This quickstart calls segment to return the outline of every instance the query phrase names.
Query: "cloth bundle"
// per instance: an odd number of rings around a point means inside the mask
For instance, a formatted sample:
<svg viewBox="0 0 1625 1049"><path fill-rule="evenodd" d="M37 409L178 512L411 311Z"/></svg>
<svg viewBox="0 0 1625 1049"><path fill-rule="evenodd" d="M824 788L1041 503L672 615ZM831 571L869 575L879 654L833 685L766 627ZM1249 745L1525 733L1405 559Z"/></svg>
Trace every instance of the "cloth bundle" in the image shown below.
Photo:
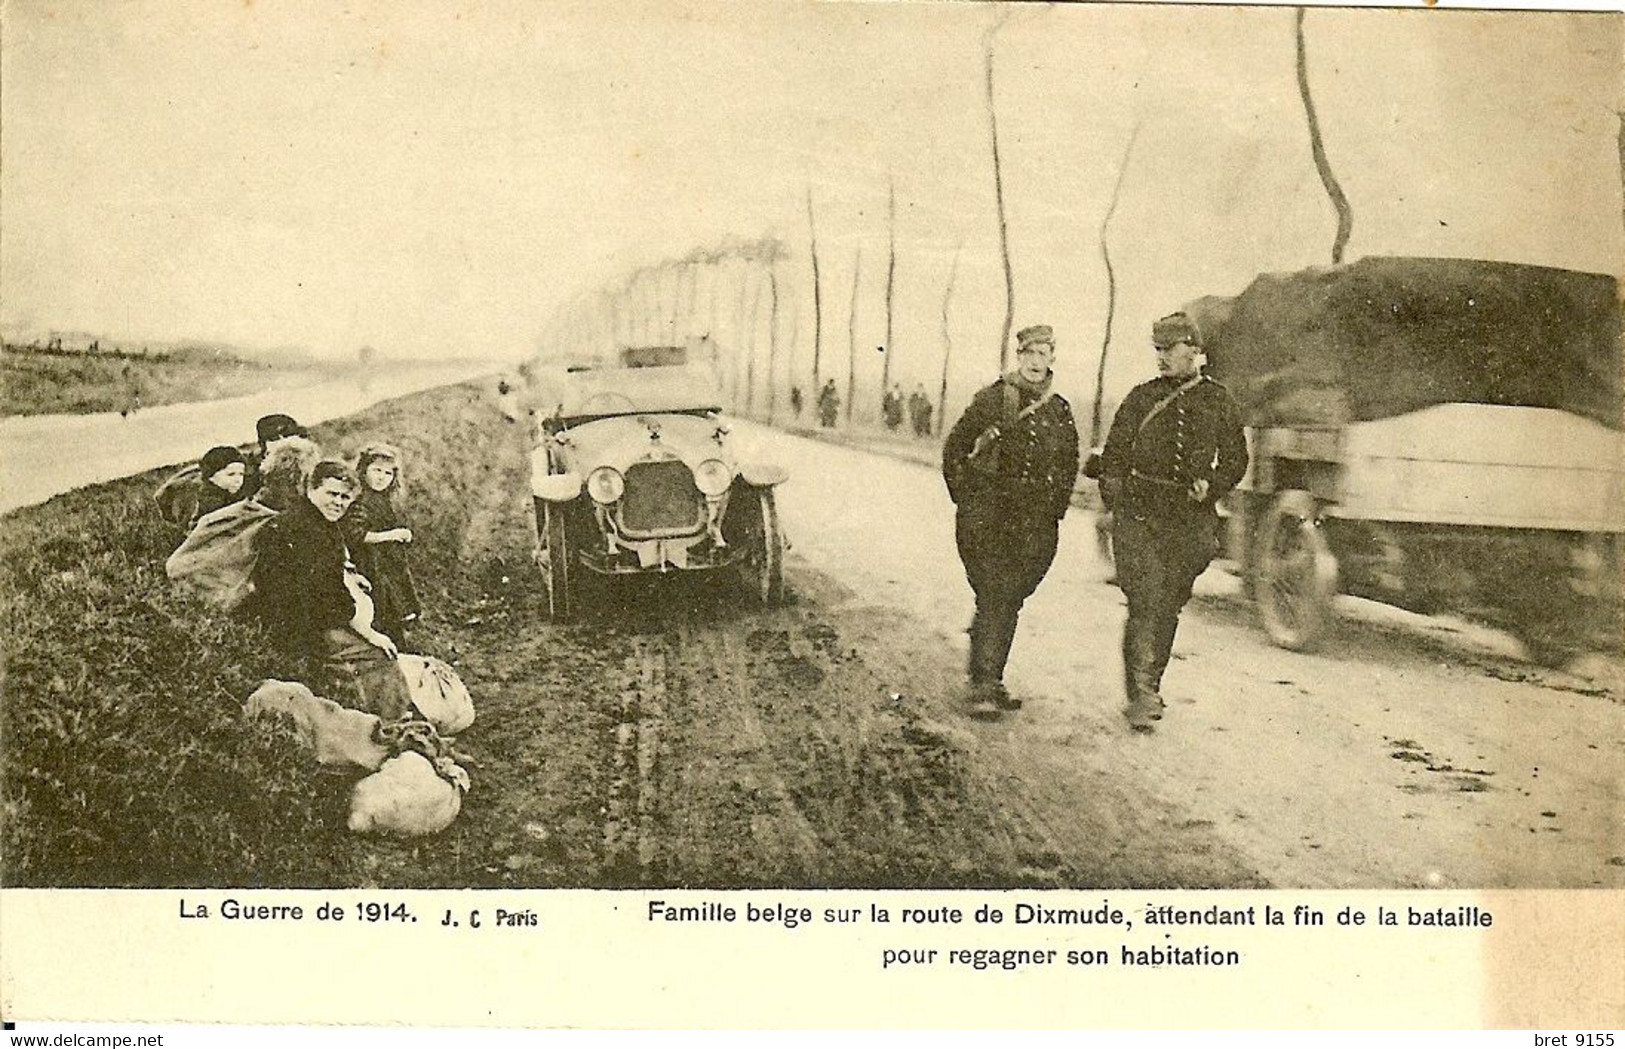
<svg viewBox="0 0 1625 1049"><path fill-rule="evenodd" d="M239 607L253 591L252 574L257 557L253 538L268 522L277 516L277 512L255 501L231 503L204 516L165 562L166 575L178 590L195 596L211 607L221 611L232 611Z"/></svg>

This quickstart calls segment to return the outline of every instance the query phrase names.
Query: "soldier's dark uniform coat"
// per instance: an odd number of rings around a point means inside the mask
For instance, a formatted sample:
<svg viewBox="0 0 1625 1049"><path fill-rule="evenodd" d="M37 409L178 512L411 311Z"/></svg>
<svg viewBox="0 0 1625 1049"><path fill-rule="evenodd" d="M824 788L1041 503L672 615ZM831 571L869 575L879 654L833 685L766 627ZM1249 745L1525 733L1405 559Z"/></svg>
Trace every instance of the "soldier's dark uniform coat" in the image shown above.
<svg viewBox="0 0 1625 1049"><path fill-rule="evenodd" d="M1214 557L1217 538L1216 503L1244 476L1249 459L1239 410L1225 387L1205 377L1140 426L1158 403L1181 386L1185 380L1160 376L1134 388L1124 400L1113 421L1100 462L1102 499L1113 513L1113 546L1117 580L1129 603L1123 643L1126 690L1131 707L1160 706L1160 682L1170 656L1180 611L1188 600L1195 580ZM1192 482L1205 478L1209 484L1206 498L1198 502L1187 495Z"/></svg>
<svg viewBox="0 0 1625 1049"><path fill-rule="evenodd" d="M1078 432L1068 401L1055 394L1026 416L1012 423L1006 418L1006 386L1017 389L1017 411L1027 408L1042 394L1012 374L979 391L945 440L942 472L956 507L956 544L977 604L971 630L971 679L974 684L1001 683L1021 607L1045 575L1056 553L1059 521L1067 512L1078 467ZM997 424L1001 430L992 461L971 461L978 437Z"/></svg>

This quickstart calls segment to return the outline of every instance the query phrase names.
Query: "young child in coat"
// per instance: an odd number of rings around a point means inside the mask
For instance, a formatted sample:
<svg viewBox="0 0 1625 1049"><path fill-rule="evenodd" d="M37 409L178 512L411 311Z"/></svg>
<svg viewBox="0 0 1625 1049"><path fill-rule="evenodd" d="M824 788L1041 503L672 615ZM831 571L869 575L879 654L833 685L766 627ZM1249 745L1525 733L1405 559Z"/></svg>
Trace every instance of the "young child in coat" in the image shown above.
<svg viewBox="0 0 1625 1049"><path fill-rule="evenodd" d="M206 514L244 498L243 488L246 474L245 456L236 448L228 446L217 446L208 450L199 462L199 481L196 494L196 507L189 523L189 530Z"/></svg>
<svg viewBox="0 0 1625 1049"><path fill-rule="evenodd" d="M375 627L389 636L403 649L406 626L419 618L420 608L409 566L409 547L413 537L394 501L402 495L401 455L393 446L380 443L366 446L357 458L356 473L361 482L361 493L342 521L352 560L371 584Z"/></svg>

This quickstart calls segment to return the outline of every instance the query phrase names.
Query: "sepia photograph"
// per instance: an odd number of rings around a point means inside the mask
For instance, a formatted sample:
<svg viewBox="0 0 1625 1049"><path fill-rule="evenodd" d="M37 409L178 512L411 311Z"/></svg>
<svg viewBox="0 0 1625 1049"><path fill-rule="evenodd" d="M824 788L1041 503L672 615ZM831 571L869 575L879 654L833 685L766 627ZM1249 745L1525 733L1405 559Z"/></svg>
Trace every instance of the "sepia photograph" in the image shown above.
<svg viewBox="0 0 1625 1049"><path fill-rule="evenodd" d="M640 919L650 889L673 908L758 891L1015 891L1058 908L1094 907L1104 891L1400 892L1423 926L1484 926L1465 892L1587 889L1607 909L1625 886L1625 421L1619 270L1625 253L1625 38L1618 13L1109 3L767 2L66 3L10 0L4 6L0 160L0 883L9 908L42 889L162 890L254 910L289 890L481 890L493 909L532 890L619 890Z"/></svg>

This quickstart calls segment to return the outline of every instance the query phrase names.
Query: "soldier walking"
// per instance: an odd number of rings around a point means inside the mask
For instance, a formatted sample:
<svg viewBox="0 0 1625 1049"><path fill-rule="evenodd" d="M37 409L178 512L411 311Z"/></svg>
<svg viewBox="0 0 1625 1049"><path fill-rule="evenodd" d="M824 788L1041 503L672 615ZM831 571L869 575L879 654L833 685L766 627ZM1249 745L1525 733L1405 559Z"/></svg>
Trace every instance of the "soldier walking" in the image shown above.
<svg viewBox="0 0 1625 1049"><path fill-rule="evenodd" d="M1055 342L1050 326L1034 325L1018 332L1017 369L980 391L946 438L943 451L943 474L956 508L956 545L976 600L971 626L969 667L971 714L981 718L997 717L1001 709L1018 709L1022 703L1007 692L1002 679L1022 606L1046 574L1056 553L1059 521L1067 512L1078 466L1079 436L1068 402L1052 390Z"/></svg>
<svg viewBox="0 0 1625 1049"><path fill-rule="evenodd" d="M1113 514L1113 544L1117 581L1129 605L1122 643L1128 723L1134 731L1151 732L1162 715L1161 680L1170 656L1181 610L1191 595L1194 582L1216 554L1218 520L1214 505L1239 482L1247 469L1248 455L1239 409L1226 389L1200 371L1205 362L1199 329L1190 316L1177 312L1154 323L1153 334L1158 377L1136 386L1124 399L1112 423L1100 463L1101 500Z"/></svg>

